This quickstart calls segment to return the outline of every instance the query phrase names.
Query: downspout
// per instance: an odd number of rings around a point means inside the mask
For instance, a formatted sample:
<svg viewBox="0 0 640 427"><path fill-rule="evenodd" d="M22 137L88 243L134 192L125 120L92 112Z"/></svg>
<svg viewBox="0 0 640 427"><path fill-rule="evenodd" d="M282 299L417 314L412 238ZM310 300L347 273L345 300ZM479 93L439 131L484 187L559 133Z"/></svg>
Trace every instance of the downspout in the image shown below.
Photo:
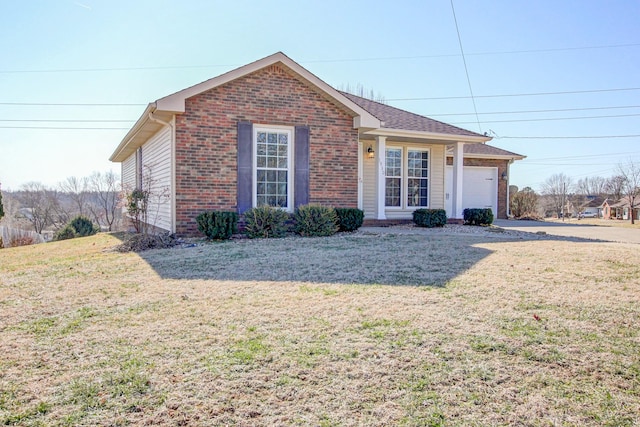
<svg viewBox="0 0 640 427"><path fill-rule="evenodd" d="M506 209L507 219L510 219L511 215L510 206L510 165L515 161L513 158L509 160L508 159L506 171L507 175L507 179L506 186L507 186L506 193Z"/></svg>
<svg viewBox="0 0 640 427"><path fill-rule="evenodd" d="M176 194L175 177L175 132L174 119L170 122L166 122L154 116L152 111L148 115L149 120L160 124L164 126L168 126L170 128L171 136L170 144L171 154L171 160L170 158L171 166L171 196L170 200L171 210L171 232L174 233L176 232L176 211L175 198Z"/></svg>

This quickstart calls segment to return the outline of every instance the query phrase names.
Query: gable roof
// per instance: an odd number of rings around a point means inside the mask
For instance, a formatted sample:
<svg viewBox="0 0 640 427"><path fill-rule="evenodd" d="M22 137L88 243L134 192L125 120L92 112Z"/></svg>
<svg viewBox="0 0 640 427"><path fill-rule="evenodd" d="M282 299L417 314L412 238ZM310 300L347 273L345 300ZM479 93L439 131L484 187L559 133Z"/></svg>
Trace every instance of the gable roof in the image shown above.
<svg viewBox="0 0 640 427"><path fill-rule="evenodd" d="M174 115L184 113L186 109L185 101L189 98L265 68L277 64L297 78L305 82L320 93L326 98L345 109L353 116L353 127L367 133L372 132L376 134L407 136L421 138L429 138L435 140L483 143L492 139L491 138L435 120L338 91L301 66L281 52L269 56L159 99L149 104L141 116L125 136L109 159L115 162L123 162L152 136L171 121Z"/></svg>

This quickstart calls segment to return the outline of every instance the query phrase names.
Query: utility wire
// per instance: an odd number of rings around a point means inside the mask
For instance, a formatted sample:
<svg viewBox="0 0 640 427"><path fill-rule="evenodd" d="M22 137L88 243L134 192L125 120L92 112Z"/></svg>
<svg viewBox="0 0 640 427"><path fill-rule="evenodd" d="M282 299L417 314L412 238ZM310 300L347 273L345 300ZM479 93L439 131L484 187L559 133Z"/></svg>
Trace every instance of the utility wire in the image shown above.
<svg viewBox="0 0 640 427"><path fill-rule="evenodd" d="M588 90L570 91L548 92L525 93L513 94L485 95L475 95L475 98L490 98L511 97L534 96L559 95L571 94L594 93L608 92L625 91L635 91L640 90L640 87L634 87L630 88L624 88L602 89ZM393 98L391 99L385 98L386 101L406 101L429 100L438 100L461 99L467 99L472 98L469 96L455 96L451 97L427 97L405 98Z"/></svg>
<svg viewBox="0 0 640 427"><path fill-rule="evenodd" d="M571 94L594 93L626 91L635 91L640 90L640 87L630 87L628 88L594 89L590 90L570 91L509 94L484 95L464 96L442 97L401 98L385 99L387 101L405 101L428 100L446 100L455 99L486 98L514 97L531 96L560 95ZM0 102L0 105L17 106L70 106L93 107L139 107L149 105L146 103L45 103L7 102ZM635 107L606 107L609 108L637 108ZM466 114L477 114L475 113L463 113ZM477 113L481 115L486 113Z"/></svg>
<svg viewBox="0 0 640 427"><path fill-rule="evenodd" d="M482 121L486 124L493 123L503 123L526 122L555 121L571 120L590 119L613 118L631 117L635 117L640 116L640 114L628 114L624 115L610 115L592 116L572 117L550 118L523 119L501 120L496 120ZM449 124L455 125L472 124L476 122L466 121L468 122L454 122Z"/></svg>
<svg viewBox="0 0 640 427"><path fill-rule="evenodd" d="M542 113L557 112L582 111L595 110L620 109L640 108L640 105L635 105L633 106L618 106L596 107L575 108L559 109L531 110L506 111L488 112L478 112L477 114L482 115L514 114ZM454 116L475 115L476 113L470 112L472 113L445 113L441 114L437 113L431 114L426 114L424 115L430 117L443 116Z"/></svg>
<svg viewBox="0 0 640 427"><path fill-rule="evenodd" d="M100 120L66 119L0 119L0 122L44 122L67 123L131 123L136 121L134 120Z"/></svg>
<svg viewBox="0 0 640 427"><path fill-rule="evenodd" d="M477 111L477 108L470 78L467 65L460 33L455 11L453 0L450 0L452 11L458 39L463 62L466 76L473 106L477 121L478 128L480 133L482 133L482 129Z"/></svg>
<svg viewBox="0 0 640 427"><path fill-rule="evenodd" d="M612 135L596 136L592 135L582 136L494 136L495 139L598 139L621 138L635 138L640 137L640 134L631 134L627 135Z"/></svg>
<svg viewBox="0 0 640 427"><path fill-rule="evenodd" d="M245 64L219 64L199 65L195 64L193 65L153 66L146 66L90 68L47 69L25 70L0 70L0 74L52 73L81 72L101 72L166 70L229 67L238 67ZM478 52L466 53L466 56L480 56L557 52L602 49L608 49L634 47L640 46L640 43L630 43L626 44L620 44L566 47L560 48L550 48L519 50ZM388 61L455 57L461 56L460 54L436 54L432 55L420 55L398 56L378 57L360 58L328 59L321 59L300 61L301 64L321 63L358 62L377 61Z"/></svg>

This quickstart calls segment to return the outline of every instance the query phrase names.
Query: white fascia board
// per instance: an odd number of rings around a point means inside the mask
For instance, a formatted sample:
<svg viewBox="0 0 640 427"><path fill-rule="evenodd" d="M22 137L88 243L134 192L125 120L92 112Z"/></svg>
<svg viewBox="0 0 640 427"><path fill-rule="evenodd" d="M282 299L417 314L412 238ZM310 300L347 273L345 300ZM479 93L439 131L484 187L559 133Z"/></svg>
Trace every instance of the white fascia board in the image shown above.
<svg viewBox="0 0 640 427"><path fill-rule="evenodd" d="M156 100L157 109L174 113L183 113L185 109L185 103L186 99L204 92L277 63L281 63L288 68L341 104L356 115L354 119L354 128L364 127L369 128L377 128L381 126L379 120L307 70L281 52L277 53L200 83L168 96Z"/></svg>
<svg viewBox="0 0 640 427"><path fill-rule="evenodd" d="M409 138L428 139L453 142L485 143L492 140L492 137L484 136L470 136L466 135L444 134L440 133L415 131L399 129L385 128L379 128L373 130L364 132L365 134L377 136L396 137Z"/></svg>
<svg viewBox="0 0 640 427"><path fill-rule="evenodd" d="M501 155L495 154L497 155L485 154L469 154L465 153L463 158L467 158L490 159L513 160L523 160L527 156L517 155ZM453 155L447 152L447 157L453 157Z"/></svg>
<svg viewBox="0 0 640 427"><path fill-rule="evenodd" d="M140 117L129 131L122 140L118 146L114 151L109 160L113 162L121 162L125 160L126 156L123 157L122 154L126 149L135 139L139 132L144 129L149 120L149 114L154 112L156 109L155 103L149 103L144 111Z"/></svg>

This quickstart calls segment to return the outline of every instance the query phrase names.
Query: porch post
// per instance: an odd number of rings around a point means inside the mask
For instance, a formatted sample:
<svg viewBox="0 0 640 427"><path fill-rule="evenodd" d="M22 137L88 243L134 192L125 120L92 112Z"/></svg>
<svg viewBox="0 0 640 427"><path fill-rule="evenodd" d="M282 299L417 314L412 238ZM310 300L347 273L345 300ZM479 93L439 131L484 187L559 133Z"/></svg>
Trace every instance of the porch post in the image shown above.
<svg viewBox="0 0 640 427"><path fill-rule="evenodd" d="M376 178L376 182L377 220L386 220L385 207L385 172L386 150L386 137L382 136L376 136L375 153L377 163Z"/></svg>
<svg viewBox="0 0 640 427"><path fill-rule="evenodd" d="M452 194L452 216L456 219L463 219L462 206L463 176L463 151L464 143L460 142L455 142L453 149L453 171Z"/></svg>

